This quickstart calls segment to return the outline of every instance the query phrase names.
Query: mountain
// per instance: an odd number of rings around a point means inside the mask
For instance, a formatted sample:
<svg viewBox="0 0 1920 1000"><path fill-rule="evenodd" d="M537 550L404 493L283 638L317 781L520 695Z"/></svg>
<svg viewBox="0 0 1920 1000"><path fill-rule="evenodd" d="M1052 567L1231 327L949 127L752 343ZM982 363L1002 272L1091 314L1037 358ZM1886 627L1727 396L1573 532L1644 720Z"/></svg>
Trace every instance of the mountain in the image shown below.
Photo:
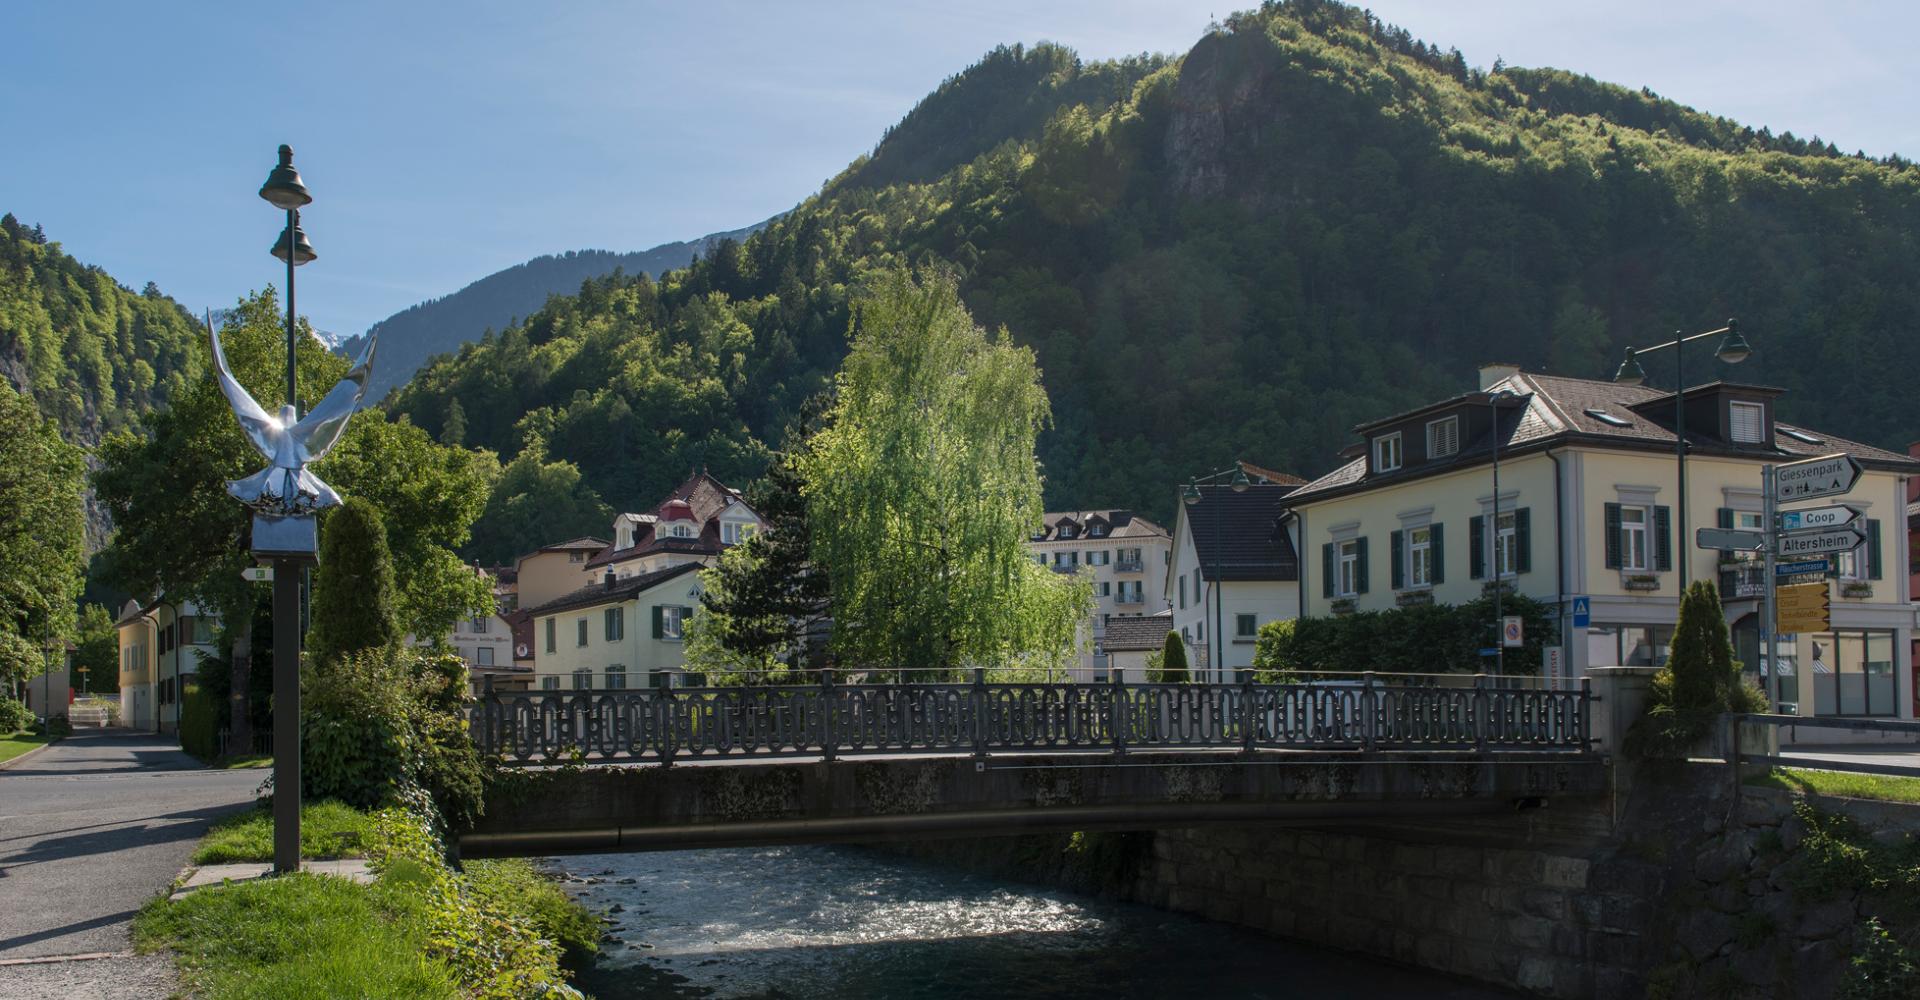
<svg viewBox="0 0 1920 1000"><path fill-rule="evenodd" d="M389 405L437 434L458 400L467 443L576 463L583 483L617 507L644 503L701 465L730 483L755 477L803 400L824 388L846 347L848 289L877 267L951 266L974 317L1036 350L1056 418L1041 444L1049 508L1124 506L1165 517L1177 483L1244 457L1300 475L1326 471L1358 422L1471 388L1478 363L1498 360L1592 378L1610 373L1624 349L1739 318L1757 353L1738 369L1699 356L1692 381L1721 377L1784 386L1780 417L1890 447L1920 435L1920 413L1907 404L1920 341L1905 333L1920 305L1920 172L1900 156L1879 160L1692 110L1656 95L1553 69L1482 68L1351 7L1320 0L1287 0L1227 18L1183 56L1086 63L1059 46L1003 47L943 84L821 192L754 234L662 279L601 278L422 371Z"/></svg>
<svg viewBox="0 0 1920 1000"><path fill-rule="evenodd" d="M380 335L379 360L369 386L369 398L377 400L405 381L432 356L457 350L462 344L478 339L486 330L502 328L539 308L549 296L577 290L582 282L619 271L657 276L685 266L722 239L741 240L764 226L765 222L743 229L713 234L692 241L668 243L635 253L586 250L543 256L486 276L450 295L420 303L378 322L359 336L322 335L336 352L352 358L368 336Z"/></svg>

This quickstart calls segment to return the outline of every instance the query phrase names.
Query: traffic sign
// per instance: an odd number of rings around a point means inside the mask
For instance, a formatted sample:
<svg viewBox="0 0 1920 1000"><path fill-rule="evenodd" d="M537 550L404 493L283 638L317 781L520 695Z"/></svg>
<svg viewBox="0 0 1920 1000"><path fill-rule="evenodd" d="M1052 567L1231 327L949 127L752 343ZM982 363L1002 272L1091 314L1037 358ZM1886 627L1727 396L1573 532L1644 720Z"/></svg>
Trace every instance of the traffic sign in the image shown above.
<svg viewBox="0 0 1920 1000"><path fill-rule="evenodd" d="M1762 551L1765 546L1765 537L1762 532L1742 530L1711 528L1698 528L1696 532L1696 546L1705 549L1744 551Z"/></svg>
<svg viewBox="0 0 1920 1000"><path fill-rule="evenodd" d="M1571 601L1571 608L1572 626L1576 628L1586 628L1590 626L1591 618L1591 601L1589 596L1574 596Z"/></svg>
<svg viewBox="0 0 1920 1000"><path fill-rule="evenodd" d="M1776 564L1775 571L1776 576L1791 576L1809 574L1826 574L1830 568L1830 562L1824 558L1806 560Z"/></svg>
<svg viewBox="0 0 1920 1000"><path fill-rule="evenodd" d="M1776 600L1783 609L1800 609L1815 608L1824 610L1830 606L1829 587L1825 581L1784 586L1776 588Z"/></svg>
<svg viewBox="0 0 1920 1000"><path fill-rule="evenodd" d="M1501 645L1509 648L1522 647L1524 643L1522 618L1518 616L1503 616L1502 621Z"/></svg>
<svg viewBox="0 0 1920 1000"><path fill-rule="evenodd" d="M1823 582L1780 587L1776 589L1776 631L1780 633L1825 632L1830 626L1830 601L1828 584Z"/></svg>
<svg viewBox="0 0 1920 1000"><path fill-rule="evenodd" d="M253 583L273 582L274 577L274 569L269 566L246 567L242 572L243 580Z"/></svg>
<svg viewBox="0 0 1920 1000"><path fill-rule="evenodd" d="M1842 453L1780 465L1775 468L1775 498L1777 502L1791 502L1809 500L1825 496L1845 494L1850 491L1863 469L1851 455Z"/></svg>
<svg viewBox="0 0 1920 1000"><path fill-rule="evenodd" d="M1779 529L1786 532L1839 528L1851 523L1863 513L1857 508L1846 505L1834 505L1794 511L1784 511L1780 513Z"/></svg>
<svg viewBox="0 0 1920 1000"><path fill-rule="evenodd" d="M1847 525L1839 529L1780 535L1777 539L1777 554L1784 557L1811 556L1850 551L1862 545L1867 539L1866 533L1857 525Z"/></svg>

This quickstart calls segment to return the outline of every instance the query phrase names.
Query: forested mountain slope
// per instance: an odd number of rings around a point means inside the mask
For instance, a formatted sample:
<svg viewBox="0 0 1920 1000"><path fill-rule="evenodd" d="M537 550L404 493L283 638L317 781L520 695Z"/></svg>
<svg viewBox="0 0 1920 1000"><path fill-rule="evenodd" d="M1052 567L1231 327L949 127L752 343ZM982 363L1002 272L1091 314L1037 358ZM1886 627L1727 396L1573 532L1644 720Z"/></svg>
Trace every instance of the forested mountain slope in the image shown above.
<svg viewBox="0 0 1920 1000"><path fill-rule="evenodd" d="M535 439L616 507L640 504L701 464L730 482L754 477L801 400L821 389L845 347L847 286L887 263L953 265L975 317L1037 350L1057 424L1042 440L1050 506L1129 506L1165 515L1176 482L1242 456L1308 476L1328 468L1358 421L1471 387L1475 365L1492 359L1598 378L1611 372L1622 348L1739 317L1757 353L1740 368L1720 368L1703 353L1690 371L1785 386L1781 417L1892 447L1920 434L1920 412L1905 404L1920 345L1903 332L1920 310L1920 173L1903 160L1843 156L1829 144L1756 130L1635 91L1555 70L1479 69L1349 6L1296 0L1233 16L1179 60L1084 64L1057 46L1001 49L941 87L821 193L754 235L656 283L639 277L598 281L422 372L391 404L433 431L460 399L467 442L511 453Z"/></svg>
<svg viewBox="0 0 1920 1000"><path fill-rule="evenodd" d="M722 239L743 239L764 224L631 253L588 250L539 257L486 276L447 296L418 304L373 325L366 334L343 340L335 350L344 356L355 357L366 336L381 335L379 359L369 386L369 399L379 400L408 379L429 357L457 350L463 344L480 338L486 330L500 329L538 309L551 295L574 293L585 280L620 272L657 276L686 265Z"/></svg>

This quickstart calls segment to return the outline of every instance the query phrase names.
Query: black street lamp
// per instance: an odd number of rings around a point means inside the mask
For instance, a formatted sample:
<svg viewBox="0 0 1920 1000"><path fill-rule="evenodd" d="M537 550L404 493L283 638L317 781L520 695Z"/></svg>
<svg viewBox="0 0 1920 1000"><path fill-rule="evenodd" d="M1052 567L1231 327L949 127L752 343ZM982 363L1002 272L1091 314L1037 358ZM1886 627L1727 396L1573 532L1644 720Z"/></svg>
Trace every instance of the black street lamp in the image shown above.
<svg viewBox="0 0 1920 1000"><path fill-rule="evenodd" d="M1222 610L1223 589L1217 576L1221 524L1224 519L1224 511L1216 511L1213 518L1213 535L1215 559L1211 565L1204 559L1200 560L1202 571L1210 585L1216 627L1207 648L1209 656L1208 668L1210 673L1219 672L1219 680L1224 683L1223 644L1221 632L1223 619ZM1252 485L1243 468L1236 465L1227 486L1233 493L1243 493ZM1182 500L1190 509L1201 501L1201 487L1198 479L1191 479L1182 491ZM1216 479L1226 474L1223 470L1201 478ZM1221 484L1211 483L1210 488L1219 489ZM1203 623L1205 607L1203 598Z"/></svg>
<svg viewBox="0 0 1920 1000"><path fill-rule="evenodd" d="M300 576L307 560L276 555L273 590L274 758L274 866L277 874L296 873L300 867L301 748L300 743ZM297 330L295 304L295 268L315 259L317 255L299 224L299 209L313 200L292 162L292 149L286 144L278 148L278 162L259 192L261 197L286 213L286 227L270 253L286 263L286 403L295 421L299 418L297 382Z"/></svg>
<svg viewBox="0 0 1920 1000"><path fill-rule="evenodd" d="M1501 547L1499 463L1500 459L1501 425L1500 404L1519 396L1510 390L1500 390L1488 394L1486 399L1492 414L1492 515L1487 536L1490 540L1490 548L1494 603L1496 677L1504 677L1504 654L1505 642L1503 616L1503 593L1505 585L1501 569Z"/></svg>
<svg viewBox="0 0 1920 1000"><path fill-rule="evenodd" d="M1647 377L1637 356L1666 348L1674 348L1675 366L1675 450L1678 469L1677 499L1679 522L1676 541L1679 548L1680 586L1682 598L1690 582L1686 460L1688 448L1686 440L1684 394L1686 390L1683 364L1684 344L1707 337L1725 335L1715 353L1720 360L1729 364L1739 364L1750 356L1753 350L1738 331L1737 320L1729 318L1724 327L1684 337L1677 331L1673 340L1643 348L1628 348L1624 360L1612 380L1623 385L1641 385Z"/></svg>

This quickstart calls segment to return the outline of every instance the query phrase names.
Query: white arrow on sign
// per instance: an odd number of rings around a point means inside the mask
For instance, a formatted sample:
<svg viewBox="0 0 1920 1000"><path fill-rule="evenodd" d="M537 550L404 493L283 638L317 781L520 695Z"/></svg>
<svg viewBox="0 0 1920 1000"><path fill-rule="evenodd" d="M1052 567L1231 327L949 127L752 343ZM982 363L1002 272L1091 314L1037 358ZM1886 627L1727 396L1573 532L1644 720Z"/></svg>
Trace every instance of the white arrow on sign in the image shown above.
<svg viewBox="0 0 1920 1000"><path fill-rule="evenodd" d="M1777 543L1777 552L1780 556L1792 558L1808 557L1853 550L1865 542L1867 536L1858 525L1848 525L1840 529L1805 533L1779 535Z"/></svg>
<svg viewBox="0 0 1920 1000"><path fill-rule="evenodd" d="M1777 502L1791 502L1848 493L1864 470L1851 455L1842 453L1780 465L1775 470L1775 498Z"/></svg>
<svg viewBox="0 0 1920 1000"><path fill-rule="evenodd" d="M272 567L255 566L243 569L242 573L244 581L256 583L274 581L274 571Z"/></svg>
<svg viewBox="0 0 1920 1000"><path fill-rule="evenodd" d="M1784 511L1780 513L1780 531L1795 531L1833 529L1850 524L1863 513L1858 509L1844 504L1794 511Z"/></svg>

